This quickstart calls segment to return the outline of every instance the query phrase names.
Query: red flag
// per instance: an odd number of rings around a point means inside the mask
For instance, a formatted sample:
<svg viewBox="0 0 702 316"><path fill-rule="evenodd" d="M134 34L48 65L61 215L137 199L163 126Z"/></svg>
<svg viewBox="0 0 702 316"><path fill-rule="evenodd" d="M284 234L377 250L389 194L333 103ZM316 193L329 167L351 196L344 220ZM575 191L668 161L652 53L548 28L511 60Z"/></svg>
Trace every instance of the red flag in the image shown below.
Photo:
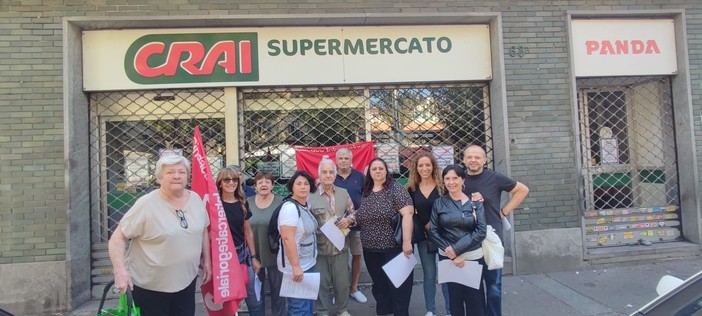
<svg viewBox="0 0 702 316"><path fill-rule="evenodd" d="M237 312L239 303L247 297L246 286L248 279L247 266L239 263L236 251L221 201L202 142L199 126L196 126L194 132L192 162L192 191L196 192L205 202L210 221L209 231L211 250L212 277L210 281L201 285L201 290L206 307L210 316L231 316Z"/></svg>
<svg viewBox="0 0 702 316"><path fill-rule="evenodd" d="M323 156L329 156L327 157L336 163L336 152L342 148L347 148L352 152L353 158L353 164L352 168L364 173L365 169L369 164L371 160L375 158L375 154L372 141L370 142L360 142L335 146L317 147L294 147L297 165L298 170L303 170L309 172L316 180L318 177L318 165Z"/></svg>

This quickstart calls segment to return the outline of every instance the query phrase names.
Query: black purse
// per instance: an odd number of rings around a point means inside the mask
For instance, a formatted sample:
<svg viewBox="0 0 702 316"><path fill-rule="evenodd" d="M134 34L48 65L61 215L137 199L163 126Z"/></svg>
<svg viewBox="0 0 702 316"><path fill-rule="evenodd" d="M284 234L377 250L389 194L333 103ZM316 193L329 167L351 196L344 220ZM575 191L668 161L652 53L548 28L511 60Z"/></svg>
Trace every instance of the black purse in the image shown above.
<svg viewBox="0 0 702 316"><path fill-rule="evenodd" d="M402 235L402 215L397 210L391 219L391 223L394 227L394 239L397 245L402 245L403 240ZM421 226L416 218L416 213L413 216L413 230L412 243L414 244L427 238L424 227ZM394 184L393 184L390 189L389 199L392 203Z"/></svg>
<svg viewBox="0 0 702 316"><path fill-rule="evenodd" d="M397 211L393 216L391 220L394 227L394 239L397 244L401 245L403 241L402 234L402 215ZM415 244L426 239L427 237L425 233L424 227L421 226L413 215L413 230L412 243Z"/></svg>

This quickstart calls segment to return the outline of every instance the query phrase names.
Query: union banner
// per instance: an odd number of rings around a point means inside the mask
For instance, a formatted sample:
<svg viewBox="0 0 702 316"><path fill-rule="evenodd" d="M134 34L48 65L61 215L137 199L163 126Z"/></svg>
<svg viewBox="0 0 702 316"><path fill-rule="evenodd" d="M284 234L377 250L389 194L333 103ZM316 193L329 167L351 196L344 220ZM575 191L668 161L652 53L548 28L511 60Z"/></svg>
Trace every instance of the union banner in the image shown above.
<svg viewBox="0 0 702 316"><path fill-rule="evenodd" d="M316 180L318 177L318 164L324 156L328 156L328 158L336 162L336 152L342 148L346 148L351 151L353 158L353 163L352 168L364 173L366 168L375 157L375 152L373 146L374 142L359 142L334 146L316 147L294 147L297 166L298 170L303 170L309 172Z"/></svg>
<svg viewBox="0 0 702 316"><path fill-rule="evenodd" d="M246 298L246 283L248 283L247 266L240 264L238 258L222 203L202 143L199 126L196 126L194 132L192 162L192 191L198 194L205 202L210 221L210 225L208 229L211 248L211 255L212 277L210 281L201 285L201 291L205 305L210 316L231 316L237 312L239 303Z"/></svg>

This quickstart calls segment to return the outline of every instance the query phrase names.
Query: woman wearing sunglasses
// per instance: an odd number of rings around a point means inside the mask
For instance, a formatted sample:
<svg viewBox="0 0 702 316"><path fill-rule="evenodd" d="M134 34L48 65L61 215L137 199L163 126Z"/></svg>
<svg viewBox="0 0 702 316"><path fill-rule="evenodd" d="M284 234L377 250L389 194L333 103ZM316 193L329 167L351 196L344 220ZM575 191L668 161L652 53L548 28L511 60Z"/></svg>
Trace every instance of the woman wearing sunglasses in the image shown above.
<svg viewBox="0 0 702 316"><path fill-rule="evenodd" d="M242 172L234 168L228 167L220 170L216 178L216 183L227 219L233 241L239 258L239 262L248 266L249 281L247 285L247 293L246 304L248 308L249 314L253 316L264 315L264 305L261 299L257 300L257 296L255 292L255 276L259 271L261 267L249 219L252 217L249 205L246 201L244 193L240 182L242 178ZM258 296L262 298L263 294Z"/></svg>
<svg viewBox="0 0 702 316"><path fill-rule="evenodd" d="M123 217L110 238L108 249L113 268L116 289L124 293L128 288L133 290L134 303L141 309L142 316L165 315L191 316L195 314L195 291L198 268L203 257L203 282L207 282L211 277L210 249L207 229L209 220L204 203L198 195L186 189L190 165L187 159L179 155L161 157L156 164L156 175L160 188L140 197ZM128 242L131 246L125 251Z"/></svg>

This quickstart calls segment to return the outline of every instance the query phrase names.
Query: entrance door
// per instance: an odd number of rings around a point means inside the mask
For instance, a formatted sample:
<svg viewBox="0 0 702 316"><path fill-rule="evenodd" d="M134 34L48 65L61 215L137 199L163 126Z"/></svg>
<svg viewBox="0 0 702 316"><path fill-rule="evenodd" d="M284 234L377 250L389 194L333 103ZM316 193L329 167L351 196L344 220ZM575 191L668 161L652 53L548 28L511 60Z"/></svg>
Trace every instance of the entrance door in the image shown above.
<svg viewBox="0 0 702 316"><path fill-rule="evenodd" d="M670 84L667 78L608 78L586 79L578 81L583 188L586 243L591 248L610 246L653 243L675 240L681 237L680 217L672 106L670 95Z"/></svg>

